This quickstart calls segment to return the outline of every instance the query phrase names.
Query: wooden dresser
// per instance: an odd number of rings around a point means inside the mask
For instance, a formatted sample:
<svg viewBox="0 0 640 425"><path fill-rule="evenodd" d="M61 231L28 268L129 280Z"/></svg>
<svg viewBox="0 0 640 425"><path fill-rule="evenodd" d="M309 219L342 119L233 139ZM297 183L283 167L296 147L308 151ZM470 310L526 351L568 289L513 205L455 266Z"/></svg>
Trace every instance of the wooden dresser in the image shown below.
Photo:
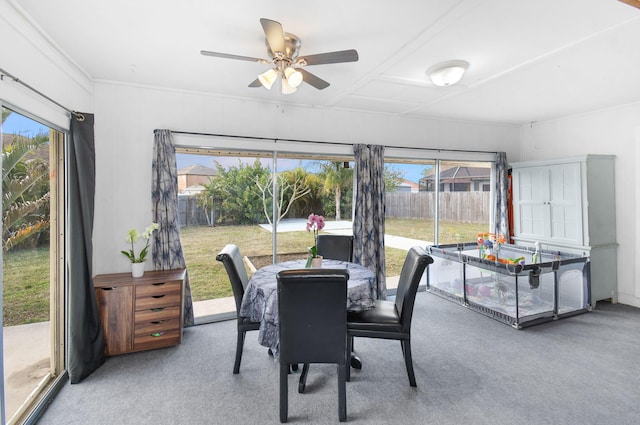
<svg viewBox="0 0 640 425"><path fill-rule="evenodd" d="M162 271L146 271L143 277L135 278L129 273L122 273L98 275L93 278L93 283L105 340L105 352L108 356L181 344L183 321L183 305L185 269Z"/></svg>

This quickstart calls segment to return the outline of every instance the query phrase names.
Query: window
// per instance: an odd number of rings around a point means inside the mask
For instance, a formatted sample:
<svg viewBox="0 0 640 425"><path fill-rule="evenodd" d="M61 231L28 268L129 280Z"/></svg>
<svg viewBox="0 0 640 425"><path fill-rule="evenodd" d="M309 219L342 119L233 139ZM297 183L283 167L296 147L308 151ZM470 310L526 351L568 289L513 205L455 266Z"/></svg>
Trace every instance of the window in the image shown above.
<svg viewBox="0 0 640 425"><path fill-rule="evenodd" d="M352 228L353 199L353 155L351 146L305 142L270 141L214 136L186 135L175 135L181 208L181 234L194 300L194 310L197 323L235 315L235 306L225 268L211 258L228 243L238 244L249 272L276 260L305 259L308 247L313 243L305 225L309 213L323 214L334 232L350 233ZM424 246L453 241L474 241L476 233L489 230L489 193L476 190L490 180L491 162L447 161L429 158L430 150L386 149L391 154L385 159L386 197L386 240L395 241L386 243L386 264L388 293L393 295L408 248L414 245ZM278 189L286 188L285 192L276 189L276 207L274 212L273 196L274 178ZM486 204L471 204L473 197L486 199ZM470 217L468 211L478 209L480 219ZM464 154L484 158L494 158L491 154ZM273 234L273 223L278 221L277 232ZM441 185L448 189L435 191ZM308 189L304 196L295 197ZM442 175L449 180L441 182ZM237 150L238 145L247 150Z"/></svg>
<svg viewBox="0 0 640 425"><path fill-rule="evenodd" d="M476 233L489 231L490 225L490 218L492 194L490 190L492 163L488 162L458 161L449 161L441 160L439 164L439 180L445 189L440 191L439 196L438 245L476 241ZM487 190L479 191L474 189L480 185Z"/></svg>

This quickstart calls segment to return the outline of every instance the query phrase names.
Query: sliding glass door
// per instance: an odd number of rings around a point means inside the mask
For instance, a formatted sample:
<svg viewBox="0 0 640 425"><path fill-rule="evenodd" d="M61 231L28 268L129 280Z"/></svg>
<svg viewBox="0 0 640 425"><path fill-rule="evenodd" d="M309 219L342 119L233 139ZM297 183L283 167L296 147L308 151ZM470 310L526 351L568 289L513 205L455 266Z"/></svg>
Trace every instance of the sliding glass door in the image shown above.
<svg viewBox="0 0 640 425"><path fill-rule="evenodd" d="M235 306L226 272L222 264L215 261L215 256L228 242L238 245L250 276L254 270L275 261L282 261L307 258L307 247L313 245L312 237L306 230L307 217L312 213L325 216L327 225L323 232L352 234L353 165L346 156L313 156L290 153L252 152L204 152L178 148L177 157L181 237L190 278L196 322L201 323L235 315Z"/></svg>
<svg viewBox="0 0 640 425"><path fill-rule="evenodd" d="M2 293L3 337L2 352L5 405L3 413L7 423L19 423L27 416L52 383L64 371L64 285L63 266L64 238L62 222L64 215L64 158L63 154L64 134L14 111L2 108L3 171L2 193L3 197L2 248Z"/></svg>

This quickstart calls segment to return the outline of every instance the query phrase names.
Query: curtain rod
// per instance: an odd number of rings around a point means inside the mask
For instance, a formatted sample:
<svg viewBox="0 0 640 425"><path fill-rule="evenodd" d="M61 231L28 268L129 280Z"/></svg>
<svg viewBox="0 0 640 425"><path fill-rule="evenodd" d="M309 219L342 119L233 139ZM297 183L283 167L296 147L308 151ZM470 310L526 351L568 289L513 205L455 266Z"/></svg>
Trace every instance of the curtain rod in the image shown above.
<svg viewBox="0 0 640 425"><path fill-rule="evenodd" d="M276 142L280 141L287 142L315 143L336 145L353 146L354 143L339 142L319 141L296 139L291 139L273 138L253 136L245 136L210 133L199 132L179 131L170 130L172 133L190 135L213 137L220 137L259 140L270 141ZM386 148L393 148L417 150L425 151L444 152L473 153L497 153L499 152L473 150L451 149L426 148L420 147L406 147L382 145ZM154 132L158 130L157 128Z"/></svg>
<svg viewBox="0 0 640 425"><path fill-rule="evenodd" d="M79 113L68 108L31 86L10 73L1 68L0 69L0 81L4 80L4 76L8 77L15 82L20 84L35 93L64 110L73 116L79 121L84 121L85 118L83 114Z"/></svg>

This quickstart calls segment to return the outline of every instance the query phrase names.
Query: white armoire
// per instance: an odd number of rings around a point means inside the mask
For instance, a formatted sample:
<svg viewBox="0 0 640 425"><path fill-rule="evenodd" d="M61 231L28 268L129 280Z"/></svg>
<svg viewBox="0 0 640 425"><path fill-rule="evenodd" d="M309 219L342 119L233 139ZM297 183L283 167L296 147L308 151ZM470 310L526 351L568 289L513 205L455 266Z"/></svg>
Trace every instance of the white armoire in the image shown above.
<svg viewBox="0 0 640 425"><path fill-rule="evenodd" d="M614 155L586 155L586 156L540 161L531 161L511 163L512 173L514 244L532 246L537 242L541 243L543 249L570 253L589 257L591 272L591 301L594 306L596 301L607 299L617 302L617 255L614 184Z"/></svg>

